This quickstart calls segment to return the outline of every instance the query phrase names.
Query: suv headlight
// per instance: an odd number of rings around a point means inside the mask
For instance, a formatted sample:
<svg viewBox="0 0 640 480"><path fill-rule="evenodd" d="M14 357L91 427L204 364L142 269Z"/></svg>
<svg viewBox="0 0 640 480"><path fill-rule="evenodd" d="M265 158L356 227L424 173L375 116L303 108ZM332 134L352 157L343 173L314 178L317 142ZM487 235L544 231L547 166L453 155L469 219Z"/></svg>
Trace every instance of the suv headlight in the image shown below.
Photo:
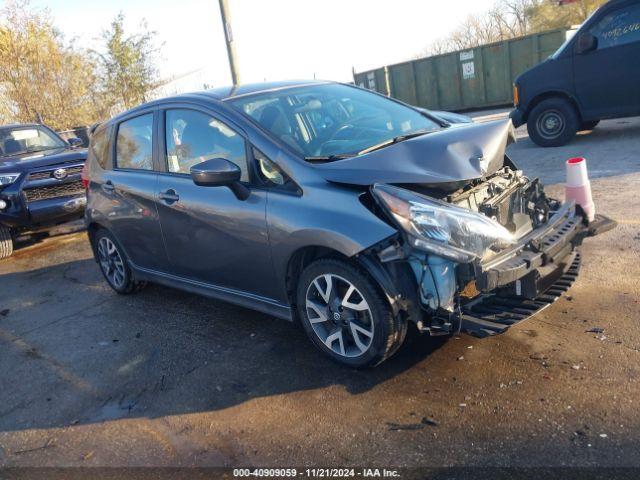
<svg viewBox="0 0 640 480"><path fill-rule="evenodd" d="M467 263L484 256L491 247L505 247L514 243L515 239L509 231L497 222L483 215L417 194L408 190L387 185L375 185L372 191L381 204L394 218L407 234L409 241L415 248L444 257L459 263Z"/></svg>
<svg viewBox="0 0 640 480"><path fill-rule="evenodd" d="M5 186L14 183L20 175L19 173L0 173L0 186Z"/></svg>

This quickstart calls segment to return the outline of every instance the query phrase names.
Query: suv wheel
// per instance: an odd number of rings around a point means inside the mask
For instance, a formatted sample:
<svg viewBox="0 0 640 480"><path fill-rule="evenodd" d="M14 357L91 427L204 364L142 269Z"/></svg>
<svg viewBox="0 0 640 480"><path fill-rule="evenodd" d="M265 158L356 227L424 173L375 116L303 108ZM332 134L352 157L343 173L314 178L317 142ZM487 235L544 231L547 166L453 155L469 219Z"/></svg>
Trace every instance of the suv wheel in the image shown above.
<svg viewBox="0 0 640 480"><path fill-rule="evenodd" d="M127 294L137 292L145 286L147 282L139 282L135 281L123 251L113 236L107 230L99 230L93 238L95 256L103 275L112 289L121 294Z"/></svg>
<svg viewBox="0 0 640 480"><path fill-rule="evenodd" d="M350 367L359 368L377 365L387 359L398 349L404 339L406 331L406 321L395 318L386 298L366 273L345 262L332 259L323 259L314 262L304 270L298 283L297 294L298 313L305 331L316 347L337 362Z"/></svg>
<svg viewBox="0 0 640 480"><path fill-rule="evenodd" d="M0 225L0 259L6 258L12 255L13 251L13 242L10 229L6 227Z"/></svg>
<svg viewBox="0 0 640 480"><path fill-rule="evenodd" d="M580 121L577 113L574 108L568 101L558 98L552 98L543 101L534 107L529 115L527 123L527 128L530 138L538 145L544 147L553 147L563 145L567 143L573 138L580 127Z"/></svg>

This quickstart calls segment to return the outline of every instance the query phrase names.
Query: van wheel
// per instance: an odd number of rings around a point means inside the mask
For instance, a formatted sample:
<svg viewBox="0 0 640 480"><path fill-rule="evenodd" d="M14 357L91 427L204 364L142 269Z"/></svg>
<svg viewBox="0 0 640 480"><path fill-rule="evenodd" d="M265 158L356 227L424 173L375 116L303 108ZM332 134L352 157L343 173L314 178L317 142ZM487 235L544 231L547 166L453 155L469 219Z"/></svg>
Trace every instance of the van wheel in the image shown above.
<svg viewBox="0 0 640 480"><path fill-rule="evenodd" d="M600 122L600 120L596 120L594 121L582 122L580 126L579 131L589 131L594 129Z"/></svg>
<svg viewBox="0 0 640 480"><path fill-rule="evenodd" d="M10 229L4 226L0 226L0 259L6 258L12 255L13 251L13 242Z"/></svg>
<svg viewBox="0 0 640 480"><path fill-rule="evenodd" d="M306 333L317 348L336 362L355 369L378 365L388 358L399 348L406 334L406 321L395 317L385 296L369 276L363 271L346 262L333 259L321 259L310 264L302 273L298 283L297 292L298 313Z"/></svg>
<svg viewBox="0 0 640 480"><path fill-rule="evenodd" d="M544 147L554 147L563 145L567 143L573 138L580 127L580 123L578 115L574 108L568 101L558 98L552 98L543 101L534 107L529 115L527 123L527 128L530 138L538 145Z"/></svg>
<svg viewBox="0 0 640 480"><path fill-rule="evenodd" d="M93 237L94 250L96 258L102 273L107 282L113 290L120 294L128 294L137 292L145 286L146 282L135 281L123 251L113 236L106 230L99 230Z"/></svg>

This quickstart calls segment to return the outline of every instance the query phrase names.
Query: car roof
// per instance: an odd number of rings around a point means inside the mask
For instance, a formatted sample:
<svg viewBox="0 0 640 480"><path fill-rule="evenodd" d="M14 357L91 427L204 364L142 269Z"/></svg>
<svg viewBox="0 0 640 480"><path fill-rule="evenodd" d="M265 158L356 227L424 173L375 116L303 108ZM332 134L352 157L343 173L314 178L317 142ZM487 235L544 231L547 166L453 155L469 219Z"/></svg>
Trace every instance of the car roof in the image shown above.
<svg viewBox="0 0 640 480"><path fill-rule="evenodd" d="M316 84L318 85L322 84L333 83L335 82L313 80L290 80L286 81L266 82L219 88L208 90L200 93L212 96L220 100L226 100L232 98L283 89Z"/></svg>
<svg viewBox="0 0 640 480"><path fill-rule="evenodd" d="M134 112L170 102L176 102L194 100L201 100L205 99L217 101L223 101L235 98L261 93L310 85L318 85L335 83L339 82L316 80L288 80L286 81L280 81L256 83L222 87L201 91L182 94L160 98L143 104L128 110L110 119L108 123L119 120L122 116L127 116Z"/></svg>

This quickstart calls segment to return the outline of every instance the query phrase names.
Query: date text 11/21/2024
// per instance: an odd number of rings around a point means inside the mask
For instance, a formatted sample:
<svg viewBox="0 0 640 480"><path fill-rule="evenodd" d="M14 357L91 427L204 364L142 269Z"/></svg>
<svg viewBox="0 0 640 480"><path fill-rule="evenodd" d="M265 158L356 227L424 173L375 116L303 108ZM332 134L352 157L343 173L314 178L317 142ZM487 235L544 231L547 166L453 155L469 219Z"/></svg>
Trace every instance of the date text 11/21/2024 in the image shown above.
<svg viewBox="0 0 640 480"><path fill-rule="evenodd" d="M257 468L255 469L233 469L233 478L250 477L277 478L284 478L286 477L293 478L297 477L310 478L400 478L401 476L397 470L381 468L364 468L360 469L348 468L309 468L305 469L285 468Z"/></svg>

